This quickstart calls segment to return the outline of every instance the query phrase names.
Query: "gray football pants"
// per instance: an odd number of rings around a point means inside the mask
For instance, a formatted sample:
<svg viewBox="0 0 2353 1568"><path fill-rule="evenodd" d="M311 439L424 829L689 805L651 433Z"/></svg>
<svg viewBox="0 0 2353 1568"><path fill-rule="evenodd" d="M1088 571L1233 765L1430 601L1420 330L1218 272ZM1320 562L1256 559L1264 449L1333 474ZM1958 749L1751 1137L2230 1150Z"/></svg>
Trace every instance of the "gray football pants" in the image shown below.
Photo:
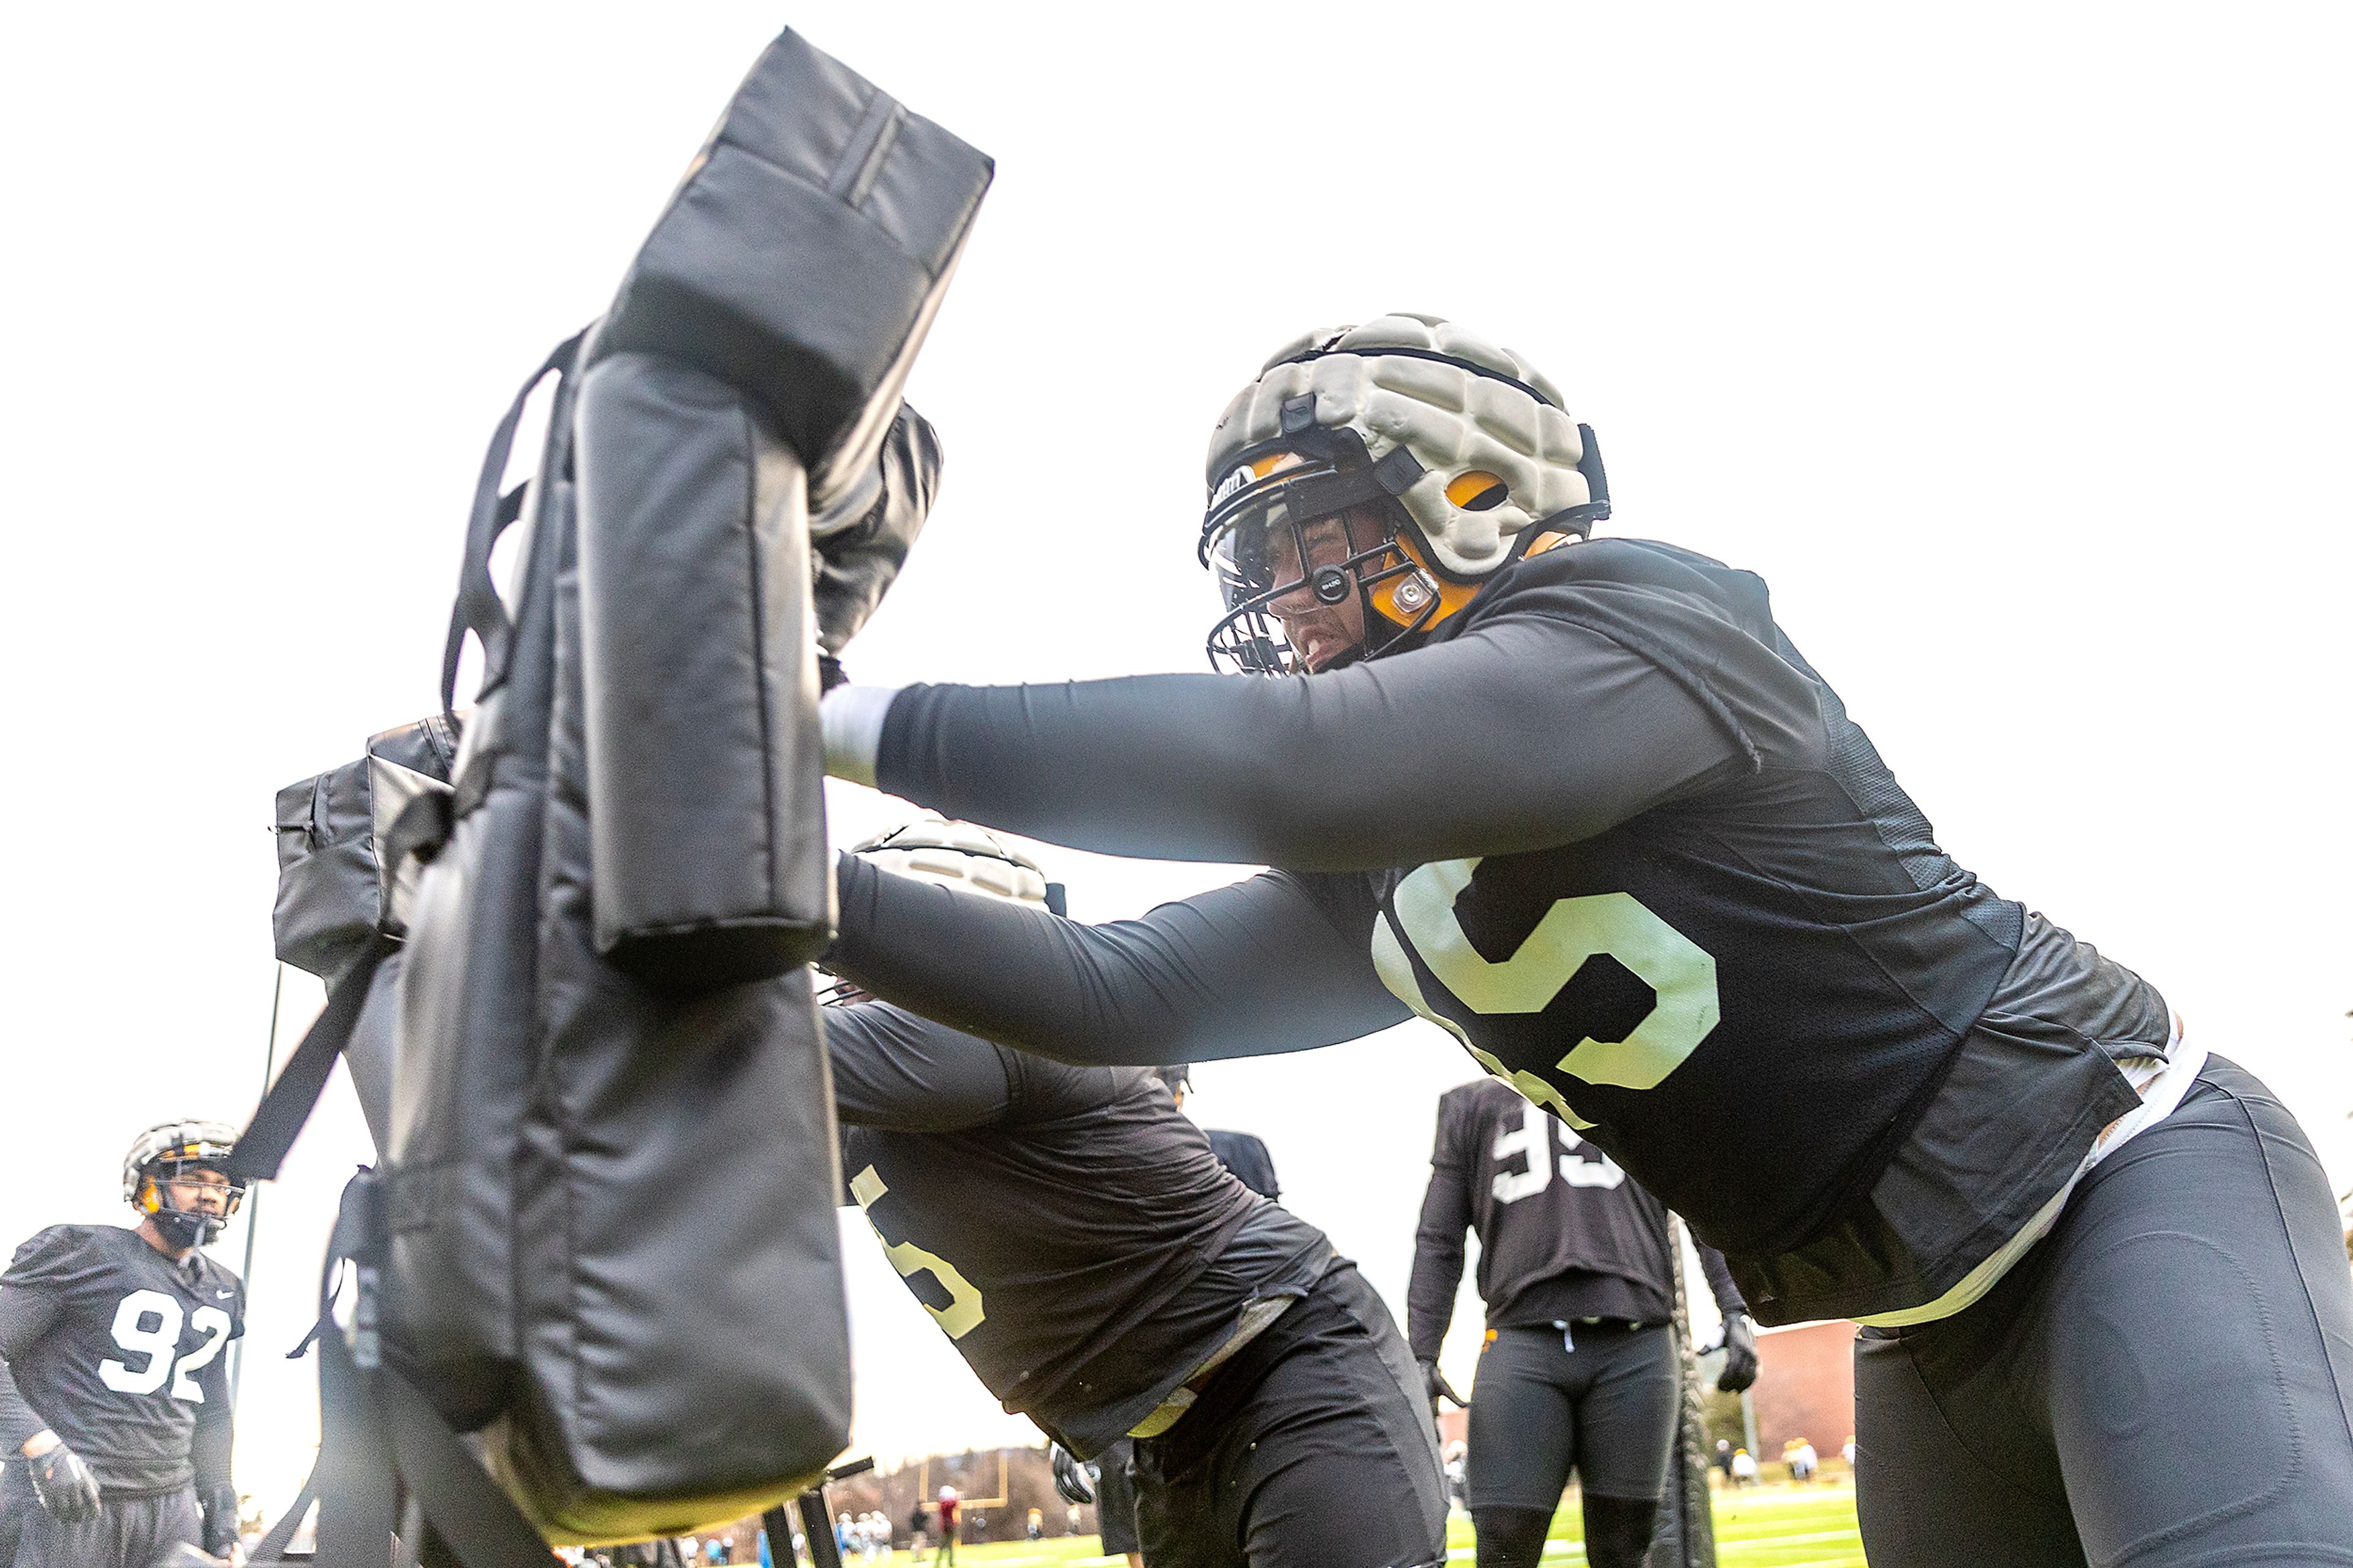
<svg viewBox="0 0 2353 1568"><path fill-rule="evenodd" d="M2211 1564L2353 1564L2353 1280L2327 1177L2295 1120L2257 1079L2213 1058L2175 1112L2095 1167L2070 1200L2057 1226L1984 1300L1955 1317L1908 1330L1862 1330L1855 1352L1859 1503L1872 1568L2200 1568Z"/></svg>
<svg viewBox="0 0 2353 1568"><path fill-rule="evenodd" d="M30 1496L28 1486L22 1497L11 1495L8 1503L18 1533L11 1568L149 1568L176 1543L201 1546L201 1519L194 1488L163 1495L105 1499L96 1517L69 1526L55 1520Z"/></svg>

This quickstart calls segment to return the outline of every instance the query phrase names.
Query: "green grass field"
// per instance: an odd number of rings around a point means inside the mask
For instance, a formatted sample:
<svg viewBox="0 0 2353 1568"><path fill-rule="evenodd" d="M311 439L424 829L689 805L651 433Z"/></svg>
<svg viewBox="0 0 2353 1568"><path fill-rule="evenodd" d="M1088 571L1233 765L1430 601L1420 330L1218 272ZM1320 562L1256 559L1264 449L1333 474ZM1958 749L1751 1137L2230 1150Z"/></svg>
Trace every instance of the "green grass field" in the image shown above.
<svg viewBox="0 0 2353 1568"><path fill-rule="evenodd" d="M1866 1568L1858 1533L1852 1488L1842 1477L1802 1487L1784 1483L1715 1493L1715 1513L1719 1568ZM1124 1561L1099 1556L1094 1536L1036 1542L1020 1542L958 1548L956 1563L987 1564L993 1568L1109 1568ZM1585 1561L1574 1506L1562 1509L1543 1561L1547 1564L1582 1564ZM1469 1518L1457 1512L1450 1527L1450 1561L1469 1563L1473 1554ZM903 1552L887 1560L901 1568L911 1561Z"/></svg>

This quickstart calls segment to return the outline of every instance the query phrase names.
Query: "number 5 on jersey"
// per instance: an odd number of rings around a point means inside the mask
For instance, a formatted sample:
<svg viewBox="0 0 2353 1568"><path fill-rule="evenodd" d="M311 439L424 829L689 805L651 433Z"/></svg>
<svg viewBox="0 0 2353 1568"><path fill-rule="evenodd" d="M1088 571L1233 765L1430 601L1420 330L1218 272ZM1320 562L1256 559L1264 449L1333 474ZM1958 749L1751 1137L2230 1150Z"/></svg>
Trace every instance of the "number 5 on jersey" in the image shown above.
<svg viewBox="0 0 2353 1568"><path fill-rule="evenodd" d="M1454 907L1472 884L1480 858L1423 864L1400 880L1391 900L1395 913L1375 921L1371 952L1382 982L1414 1011L1451 1032L1490 1072L1511 1082L1534 1102L1550 1106L1574 1128L1592 1125L1573 1112L1557 1087L1536 1073L1513 1069L1472 1042L1466 1028L1438 1013L1423 995L1398 935L1409 942L1430 973L1461 1005L1481 1016L1542 1014L1589 958L1606 953L1652 989L1654 1006L1620 1041L1582 1037L1554 1064L1556 1070L1595 1083L1641 1089L1651 1089L1681 1065L1714 1029L1721 1017L1715 958L1627 892L1613 892L1556 900L1510 957L1495 963L1476 951Z"/></svg>
<svg viewBox="0 0 2353 1568"><path fill-rule="evenodd" d="M873 1205L889 1192L874 1166L869 1164L852 1178L849 1189L883 1244L886 1257L897 1272L905 1279L928 1271L952 1300L944 1310L917 1300L952 1340L959 1340L985 1321L982 1294L954 1265L913 1243L893 1242L873 1214Z"/></svg>

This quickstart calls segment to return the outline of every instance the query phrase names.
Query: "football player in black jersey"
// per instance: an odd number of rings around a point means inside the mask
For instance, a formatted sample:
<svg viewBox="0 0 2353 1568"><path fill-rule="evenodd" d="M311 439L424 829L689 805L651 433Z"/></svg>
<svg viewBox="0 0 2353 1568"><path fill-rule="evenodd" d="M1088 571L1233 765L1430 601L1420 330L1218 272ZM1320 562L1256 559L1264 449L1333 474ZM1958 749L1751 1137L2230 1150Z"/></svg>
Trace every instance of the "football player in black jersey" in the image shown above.
<svg viewBox="0 0 2353 1568"><path fill-rule="evenodd" d="M1878 1560L1926 1563L2341 1560L2353 1524L2353 1303L2324 1174L2293 1117L2257 1079L2182 1034L2157 989L1955 863L1831 689L1777 625L1760 579L1665 543L1585 537L1608 507L1597 450L1550 384L1516 356L1436 318L1389 316L1288 344L1235 399L1213 436L1201 549L1229 596L1212 660L1291 679L1167 675L1035 687L839 687L823 703L829 769L951 815L1103 853L1274 865L1271 873L1103 927L976 900L845 860L836 964L885 998L1006 1043L1071 1061L1166 1061L1332 1045L1419 1015L1601 1149L1725 1253L1760 1322L1857 1318L1858 1462L1865 1544ZM2216 1428L2233 1434L2221 1464L2186 1465Z"/></svg>
<svg viewBox="0 0 2353 1568"><path fill-rule="evenodd" d="M9 1464L5 1503L18 1531L13 1568L146 1568L177 1546L231 1553L237 1540L237 1497L230 1478L231 1415L222 1352L243 1331L243 1285L202 1251L238 1205L243 1188L221 1172L236 1133L219 1123L181 1120L149 1129L134 1142L123 1163L124 1196L142 1215L137 1226L56 1226L23 1243L0 1279L0 1441L23 1462Z"/></svg>
<svg viewBox="0 0 2353 1568"><path fill-rule="evenodd" d="M1672 1329L1676 1284L1667 1210L1613 1161L1506 1084L1486 1078L1451 1089L1440 1099L1431 1176L1420 1215L1408 1304L1409 1341L1435 1401L1442 1383L1436 1369L1463 1267L1466 1226L1479 1237L1478 1289L1486 1305L1485 1333L1470 1413L1466 1490L1476 1531L1478 1568L1535 1568L1572 1469L1580 1477L1585 1553L1594 1568L1639 1568L1669 1472L1682 1385L1682 1360ZM1725 1323L1726 1365L1719 1386L1736 1392L1754 1381L1757 1363L1746 1306L1719 1254L1702 1244L1698 1256Z"/></svg>
<svg viewBox="0 0 2353 1568"><path fill-rule="evenodd" d="M843 1140L844 1181L910 1289L993 1394L1082 1460L1132 1438L1137 1534L1152 1568L1400 1568L1442 1561L1445 1505L1433 1431L1420 1405L1413 1361L1385 1305L1320 1230L1256 1195L1219 1165L1204 1137L1150 1070L1063 1065L1007 1049L882 1004L839 999L822 1012ZM990 836L956 823L917 823L860 848L860 858L897 871L1042 907L1046 884L1035 867Z"/></svg>

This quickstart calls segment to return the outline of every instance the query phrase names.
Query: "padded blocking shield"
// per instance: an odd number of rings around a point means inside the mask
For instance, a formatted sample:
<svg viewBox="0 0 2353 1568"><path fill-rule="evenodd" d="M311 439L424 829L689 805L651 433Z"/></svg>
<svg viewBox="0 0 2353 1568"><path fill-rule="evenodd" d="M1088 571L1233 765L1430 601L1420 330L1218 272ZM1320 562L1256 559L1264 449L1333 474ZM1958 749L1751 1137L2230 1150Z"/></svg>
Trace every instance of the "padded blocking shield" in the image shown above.
<svg viewBox="0 0 2353 1568"><path fill-rule="evenodd" d="M992 161L787 30L772 43L749 73L628 271L588 357L643 352L676 357L753 395L807 468L811 510L862 512L837 505L871 479L875 456L993 173Z"/></svg>
<svg viewBox="0 0 2353 1568"><path fill-rule="evenodd" d="M825 829L810 560L802 466L741 392L677 360L634 353L604 358L584 375L577 412L581 651L586 667L585 760L592 799L596 948L627 972L650 983L688 989L774 976L817 956L831 938L835 912L831 858Z"/></svg>
<svg viewBox="0 0 2353 1568"><path fill-rule="evenodd" d="M573 573L564 572L557 598L557 682L542 865L541 1076L517 1153L516 1267L524 1373L515 1407L490 1434L491 1460L517 1500L551 1538L585 1543L631 1541L753 1512L809 1485L847 1442L850 1394L847 1321L833 1207L839 1182L830 1081L807 969L775 979L686 994L645 985L596 956L592 940L591 826L603 803L587 793L580 633Z"/></svg>
<svg viewBox="0 0 2353 1568"><path fill-rule="evenodd" d="M871 605L829 591L831 629L818 626L809 594L809 532L868 528L894 476L906 492L934 454L919 422L898 419L901 392L993 173L989 160L787 31L763 53L630 268L610 311L587 342L579 415L581 591L598 951L639 979L684 989L775 976L816 956L830 939L835 908L814 727L817 643L835 648ZM885 548L846 562L833 591L860 570L887 582Z"/></svg>

